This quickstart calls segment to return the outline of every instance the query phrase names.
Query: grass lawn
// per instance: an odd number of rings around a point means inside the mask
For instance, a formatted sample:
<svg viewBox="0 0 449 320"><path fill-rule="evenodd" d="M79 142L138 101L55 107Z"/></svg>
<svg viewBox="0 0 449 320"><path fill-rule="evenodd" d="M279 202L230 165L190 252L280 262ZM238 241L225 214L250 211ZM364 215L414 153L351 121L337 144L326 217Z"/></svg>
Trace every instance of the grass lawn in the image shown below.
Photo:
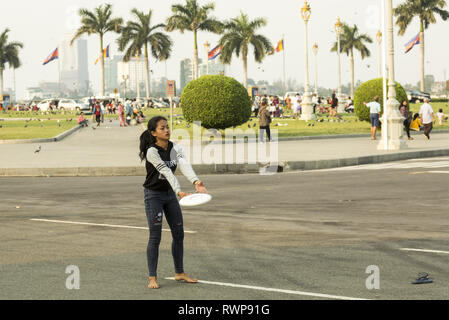
<svg viewBox="0 0 449 320"><path fill-rule="evenodd" d="M65 121L60 121L60 127L55 120L50 121L46 120L44 121L32 121L28 122L24 121L0 121L0 140L32 139L53 138L64 132L65 132L73 128L77 125L76 121L69 122Z"/></svg>
<svg viewBox="0 0 449 320"><path fill-rule="evenodd" d="M76 112L68 112L51 114L47 114L24 112L15 112L11 111L6 114L0 114L0 119L17 118L26 119L34 119L29 122L21 121L0 121L0 140L21 139L52 138L76 126L77 116ZM285 118L281 119L274 119L270 129L277 130L279 137L312 136L334 135L357 134L370 134L370 124L367 122L360 122L355 114L342 114L342 121L330 118L326 115L318 115L318 120L323 119L325 122L311 121L307 123L299 120ZM193 138L193 125L189 125L182 117L182 109L174 109L174 129L182 129L188 131ZM164 116L169 118L170 114L170 109L146 109L144 112L148 119L154 116ZM245 131L250 129L258 135L258 119L252 117L249 122L234 129ZM435 114L441 108L446 115L449 115L449 107L447 103L432 103ZM449 130L449 123L445 122L443 126L436 125L434 130ZM419 112L421 104L411 104L411 111L415 113ZM105 120L117 119L117 115L111 115L105 114ZM60 119L61 128L58 125L56 119ZM285 116L291 116L292 112L287 112ZM86 115L87 119L91 120L91 115ZM35 119L40 119L45 121L36 121ZM74 120L68 123L69 118ZM207 132L203 128L202 133ZM221 135L225 136L223 130ZM28 124L28 128L23 127Z"/></svg>

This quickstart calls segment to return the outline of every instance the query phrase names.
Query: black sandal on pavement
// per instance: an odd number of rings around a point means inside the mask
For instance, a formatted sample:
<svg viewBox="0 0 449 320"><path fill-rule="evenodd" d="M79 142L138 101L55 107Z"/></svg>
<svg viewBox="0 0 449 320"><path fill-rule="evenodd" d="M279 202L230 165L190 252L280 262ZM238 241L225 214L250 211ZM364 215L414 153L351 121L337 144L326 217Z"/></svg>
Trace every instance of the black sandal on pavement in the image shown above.
<svg viewBox="0 0 449 320"><path fill-rule="evenodd" d="M420 276L411 284L424 284L433 283L433 279L429 278L427 273L421 273L417 276Z"/></svg>

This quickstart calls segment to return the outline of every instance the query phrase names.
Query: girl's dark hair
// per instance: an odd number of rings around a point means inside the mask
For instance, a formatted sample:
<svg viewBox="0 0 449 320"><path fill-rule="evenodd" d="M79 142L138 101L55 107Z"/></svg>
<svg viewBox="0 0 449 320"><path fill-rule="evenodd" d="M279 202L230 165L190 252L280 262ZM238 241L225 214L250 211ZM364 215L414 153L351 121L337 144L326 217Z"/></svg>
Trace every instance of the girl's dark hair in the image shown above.
<svg viewBox="0 0 449 320"><path fill-rule="evenodd" d="M156 138L150 133L156 131L159 122L162 121L167 121L167 119L161 116L157 116L149 120L148 125L148 130L147 130L141 135L140 140L140 150L139 157L143 162L146 158L146 154L151 145L153 145L157 142Z"/></svg>

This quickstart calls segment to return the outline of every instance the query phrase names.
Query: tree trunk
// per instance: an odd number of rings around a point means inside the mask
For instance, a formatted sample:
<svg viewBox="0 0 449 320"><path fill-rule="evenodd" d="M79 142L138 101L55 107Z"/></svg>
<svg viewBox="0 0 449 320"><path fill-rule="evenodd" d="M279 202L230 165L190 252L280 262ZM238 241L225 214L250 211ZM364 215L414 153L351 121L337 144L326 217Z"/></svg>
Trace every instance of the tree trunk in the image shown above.
<svg viewBox="0 0 449 320"><path fill-rule="evenodd" d="M4 70L1 66L0 69L0 100L2 100L4 86L3 73Z"/></svg>
<svg viewBox="0 0 449 320"><path fill-rule="evenodd" d="M243 84L246 90L247 88L248 90L247 79L247 55L244 55L243 58L244 75L244 80Z"/></svg>
<svg viewBox="0 0 449 320"><path fill-rule="evenodd" d="M198 31L194 30L194 51L193 68L192 72L193 76L193 80L199 79L198 78L198 49L197 36L197 32Z"/></svg>
<svg viewBox="0 0 449 320"><path fill-rule="evenodd" d="M145 44L145 64L146 72L145 76L146 88L146 98L149 99L150 97L150 78L149 73L150 75L149 65L148 46L149 45Z"/></svg>
<svg viewBox="0 0 449 320"><path fill-rule="evenodd" d="M424 25L422 19L421 22L420 37L420 41L421 61L421 83L420 88L423 93L425 90L425 59L424 32Z"/></svg>
<svg viewBox="0 0 449 320"><path fill-rule="evenodd" d="M350 67L351 69L351 91L350 89L351 99L355 98L354 97L355 85L355 78L354 61L354 56L353 49L351 49Z"/></svg>
<svg viewBox="0 0 449 320"><path fill-rule="evenodd" d="M105 95L105 71L104 56L103 37L104 36L100 35L101 51L101 93L103 98Z"/></svg>

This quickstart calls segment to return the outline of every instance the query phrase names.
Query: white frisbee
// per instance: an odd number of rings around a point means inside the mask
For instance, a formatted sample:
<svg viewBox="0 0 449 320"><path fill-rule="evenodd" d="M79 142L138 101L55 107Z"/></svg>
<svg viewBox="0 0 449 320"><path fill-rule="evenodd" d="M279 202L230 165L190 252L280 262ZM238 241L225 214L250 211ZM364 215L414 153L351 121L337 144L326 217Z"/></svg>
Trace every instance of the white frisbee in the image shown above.
<svg viewBox="0 0 449 320"><path fill-rule="evenodd" d="M193 207L203 205L211 201L212 200L212 196L208 194L200 193L196 193L185 197L180 200L180 205L186 207Z"/></svg>

